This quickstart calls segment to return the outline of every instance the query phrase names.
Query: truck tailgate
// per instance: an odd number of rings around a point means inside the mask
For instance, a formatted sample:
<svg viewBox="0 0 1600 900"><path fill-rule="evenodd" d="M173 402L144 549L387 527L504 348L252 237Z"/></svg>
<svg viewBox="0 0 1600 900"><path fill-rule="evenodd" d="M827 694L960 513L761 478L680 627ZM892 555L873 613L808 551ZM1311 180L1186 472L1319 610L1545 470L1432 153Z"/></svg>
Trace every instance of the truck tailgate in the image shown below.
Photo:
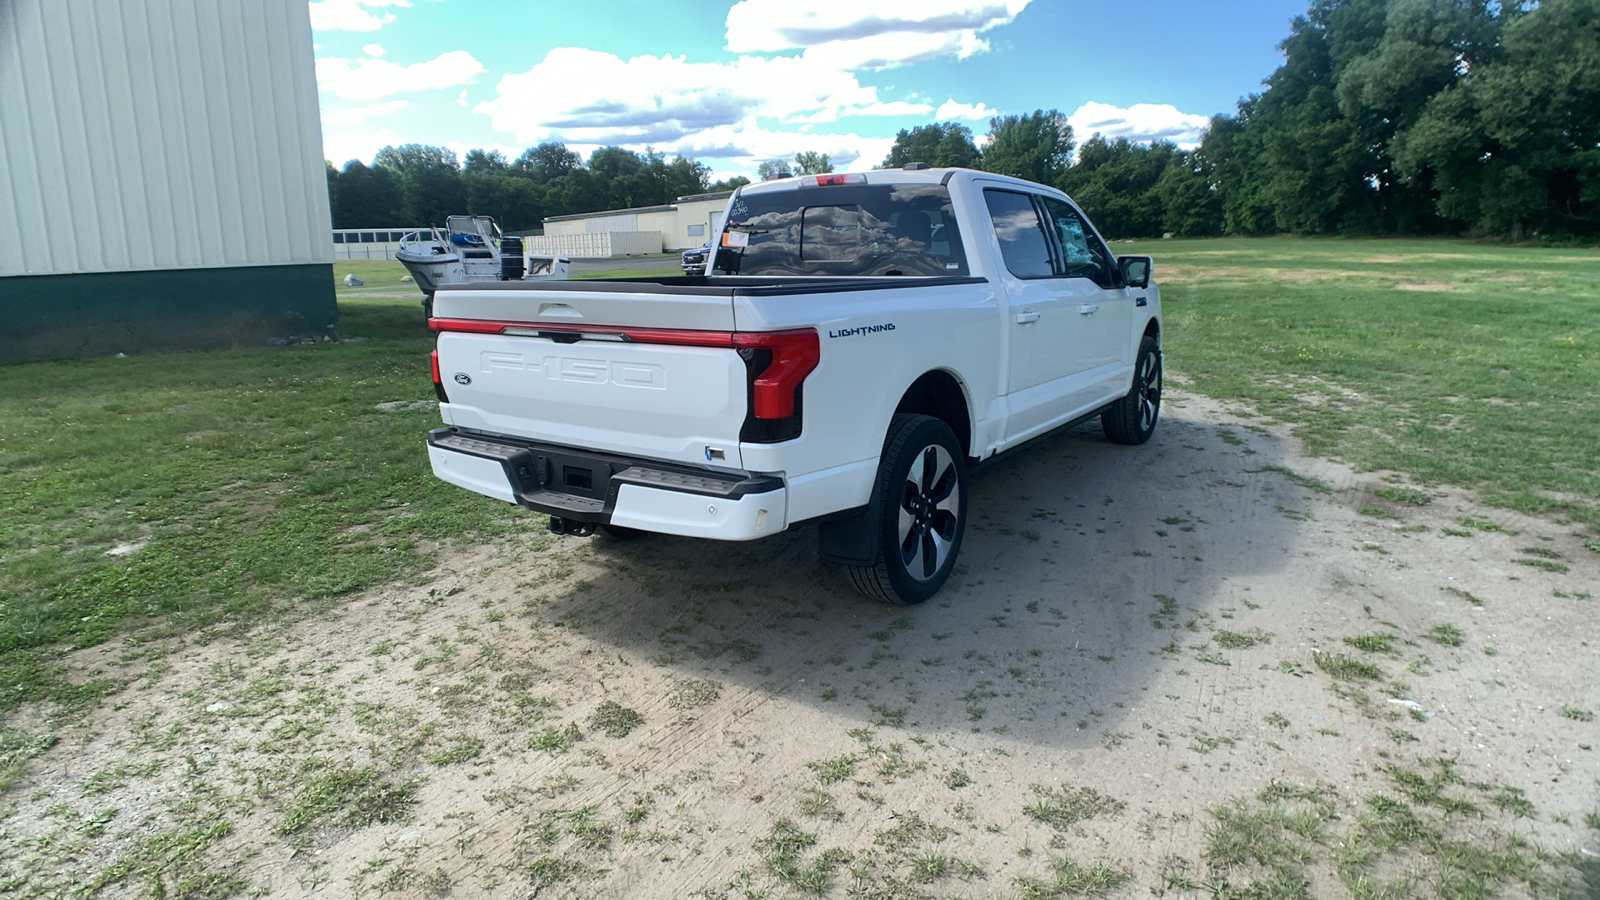
<svg viewBox="0 0 1600 900"><path fill-rule="evenodd" d="M615 290L521 290L496 288L439 291L434 303L439 375L449 400L440 407L445 422L461 428L684 463L740 468L739 440L748 402L746 363L732 346L695 346L701 333L709 344L735 328L730 295L629 293L621 285Z"/></svg>

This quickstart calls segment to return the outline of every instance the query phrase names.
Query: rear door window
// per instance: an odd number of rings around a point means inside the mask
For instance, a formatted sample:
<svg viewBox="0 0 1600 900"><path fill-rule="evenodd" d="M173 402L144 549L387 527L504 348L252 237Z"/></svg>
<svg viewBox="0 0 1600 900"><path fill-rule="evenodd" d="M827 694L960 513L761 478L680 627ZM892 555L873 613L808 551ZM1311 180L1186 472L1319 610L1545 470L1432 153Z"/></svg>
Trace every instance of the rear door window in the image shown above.
<svg viewBox="0 0 1600 900"><path fill-rule="evenodd" d="M1046 278L1055 274L1050 245L1041 216L1030 195L1014 191L986 189L984 195L1001 249L1002 257L1008 270L1019 278Z"/></svg>

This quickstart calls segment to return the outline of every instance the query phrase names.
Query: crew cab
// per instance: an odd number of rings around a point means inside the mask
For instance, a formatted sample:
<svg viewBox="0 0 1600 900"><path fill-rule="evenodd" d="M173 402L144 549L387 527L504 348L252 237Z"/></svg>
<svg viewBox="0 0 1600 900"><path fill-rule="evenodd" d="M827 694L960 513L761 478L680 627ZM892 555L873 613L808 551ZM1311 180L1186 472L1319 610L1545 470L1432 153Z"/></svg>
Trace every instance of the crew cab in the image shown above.
<svg viewBox="0 0 1600 900"><path fill-rule="evenodd" d="M975 465L1054 430L1097 417L1110 441L1142 445L1158 425L1162 384L1160 301L1149 256L1114 257L1074 201L1053 188L991 173L911 164L902 169L804 176L748 185L731 195L706 275L440 286L433 304L433 376L444 424L426 439L433 471L447 482L548 515L551 530L576 535L654 533L746 542L814 522L823 558L843 564L859 591L887 603L918 603L936 593L954 569L968 516L968 475Z"/></svg>

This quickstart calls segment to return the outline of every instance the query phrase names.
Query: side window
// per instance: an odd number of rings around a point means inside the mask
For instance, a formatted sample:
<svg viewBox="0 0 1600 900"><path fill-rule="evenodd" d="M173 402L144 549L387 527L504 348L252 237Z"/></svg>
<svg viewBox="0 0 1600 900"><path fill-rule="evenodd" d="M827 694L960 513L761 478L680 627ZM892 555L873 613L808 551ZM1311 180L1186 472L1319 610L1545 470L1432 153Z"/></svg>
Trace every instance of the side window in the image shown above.
<svg viewBox="0 0 1600 900"><path fill-rule="evenodd" d="M1111 260L1109 252L1078 212L1068 205L1052 198L1045 197L1044 202L1050 215L1062 252L1064 269L1062 274L1068 277L1087 277L1106 288L1117 287L1117 271Z"/></svg>
<svg viewBox="0 0 1600 900"><path fill-rule="evenodd" d="M1051 254L1044 226L1034 205L1028 195L1011 191L989 189L983 192L999 241L1004 261L1009 271L1020 278L1043 278L1052 276Z"/></svg>

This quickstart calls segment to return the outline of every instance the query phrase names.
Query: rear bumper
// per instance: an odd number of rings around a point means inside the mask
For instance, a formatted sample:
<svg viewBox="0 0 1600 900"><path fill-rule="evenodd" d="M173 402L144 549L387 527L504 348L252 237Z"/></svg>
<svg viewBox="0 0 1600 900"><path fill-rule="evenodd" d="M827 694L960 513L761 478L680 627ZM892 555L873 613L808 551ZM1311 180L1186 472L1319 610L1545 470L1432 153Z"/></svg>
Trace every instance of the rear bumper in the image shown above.
<svg viewBox="0 0 1600 900"><path fill-rule="evenodd" d="M750 540L781 532L787 527L787 492L782 477L711 470L444 428L431 431L426 443L435 476L460 487L553 516L587 523L608 524L661 533L730 541Z"/></svg>

